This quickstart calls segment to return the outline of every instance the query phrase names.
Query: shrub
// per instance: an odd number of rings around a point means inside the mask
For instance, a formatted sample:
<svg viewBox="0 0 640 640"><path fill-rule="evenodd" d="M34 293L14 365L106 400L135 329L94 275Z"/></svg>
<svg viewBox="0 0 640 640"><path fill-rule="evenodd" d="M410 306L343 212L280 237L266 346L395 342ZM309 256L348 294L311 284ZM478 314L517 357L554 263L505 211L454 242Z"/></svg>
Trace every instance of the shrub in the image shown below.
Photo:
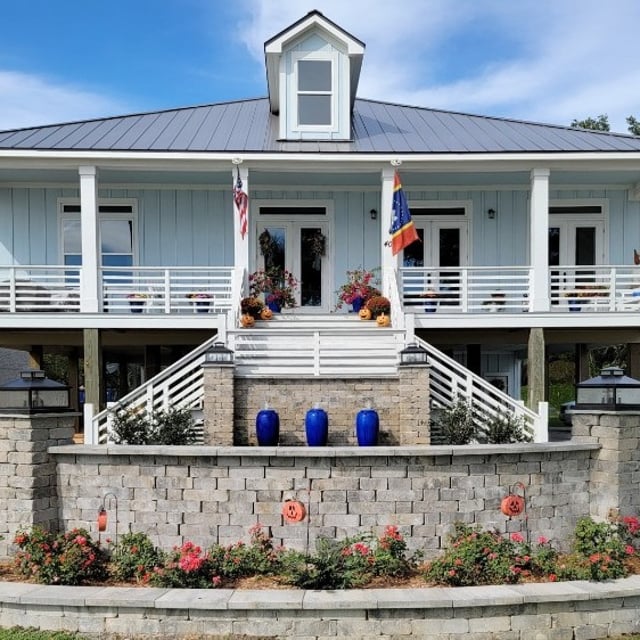
<svg viewBox="0 0 640 640"><path fill-rule="evenodd" d="M79 585L94 581L102 580L107 577L106 555L97 543L93 542L88 532L83 529L74 529L66 533L54 534L35 526L31 532L19 532L15 537L14 542L19 548L15 561L17 570L23 575L44 584Z"/></svg>
<svg viewBox="0 0 640 640"><path fill-rule="evenodd" d="M187 540L181 547L176 546L165 558L161 566L155 568L149 580L153 586L173 588L211 588L221 585L221 578L214 574L212 563L207 553L203 553L202 549Z"/></svg>
<svg viewBox="0 0 640 640"><path fill-rule="evenodd" d="M193 444L196 440L196 435L193 418L189 409L185 408L172 408L166 411L157 412L151 415L136 411L122 409L116 412L112 428L112 434L114 441L118 444L141 445L153 444L170 445L184 445Z"/></svg>
<svg viewBox="0 0 640 640"><path fill-rule="evenodd" d="M516 417L513 412L506 412L504 413L498 413L486 426L485 435L487 443L494 444L505 444L521 442L531 442L533 438L524 432L524 420L520 417Z"/></svg>
<svg viewBox="0 0 640 640"><path fill-rule="evenodd" d="M435 426L440 430L441 436L445 444L460 445L469 444L475 435L476 429L473 421L472 410L468 403L464 399L458 398L451 407L441 410L438 416L435 420Z"/></svg>
<svg viewBox="0 0 640 640"><path fill-rule="evenodd" d="M115 412L111 430L111 434L116 444L142 445L148 444L151 438L149 419L146 414L122 409Z"/></svg>
<svg viewBox="0 0 640 640"><path fill-rule="evenodd" d="M162 553L157 550L147 535L143 533L125 533L115 547L111 559L111 572L116 579L124 581L133 580L137 582L147 582L155 567L160 565L162 561Z"/></svg>

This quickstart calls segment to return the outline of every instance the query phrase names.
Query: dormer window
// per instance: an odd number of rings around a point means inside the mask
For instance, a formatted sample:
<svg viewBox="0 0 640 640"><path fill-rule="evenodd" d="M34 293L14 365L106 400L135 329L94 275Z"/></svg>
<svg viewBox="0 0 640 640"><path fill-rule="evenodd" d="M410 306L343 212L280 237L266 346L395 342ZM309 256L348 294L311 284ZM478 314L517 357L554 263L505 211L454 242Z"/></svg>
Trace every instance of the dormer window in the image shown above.
<svg viewBox="0 0 640 640"><path fill-rule="evenodd" d="M297 79L298 97L297 101L298 113L298 126L330 126L332 122L332 100L333 96L332 77L332 64L330 60L313 60L306 59L297 61Z"/></svg>

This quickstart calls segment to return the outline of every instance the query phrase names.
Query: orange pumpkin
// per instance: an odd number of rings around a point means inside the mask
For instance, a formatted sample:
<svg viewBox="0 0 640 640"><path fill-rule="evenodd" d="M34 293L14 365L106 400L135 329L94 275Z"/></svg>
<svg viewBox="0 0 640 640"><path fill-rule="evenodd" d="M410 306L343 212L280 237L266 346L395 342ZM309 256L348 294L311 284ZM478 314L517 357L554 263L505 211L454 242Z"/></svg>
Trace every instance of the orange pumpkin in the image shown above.
<svg viewBox="0 0 640 640"><path fill-rule="evenodd" d="M271 309L270 308L265 306L261 311L260 314L260 318L263 320L269 320L273 317L273 313Z"/></svg>
<svg viewBox="0 0 640 640"><path fill-rule="evenodd" d="M366 308L367 307L362 307L359 312L359 317L363 320L370 320L372 316L370 309Z"/></svg>
<svg viewBox="0 0 640 640"><path fill-rule="evenodd" d="M306 510L302 502L294 500L288 500L283 504L282 515L285 520L292 523L297 522L301 522L306 517Z"/></svg>
<svg viewBox="0 0 640 640"><path fill-rule="evenodd" d="M248 328L254 326L255 322L255 320L253 316L249 314L243 314L240 319L241 321L241 325L246 328Z"/></svg>
<svg viewBox="0 0 640 640"><path fill-rule="evenodd" d="M515 494L510 494L501 500L501 510L503 514L509 517L514 517L520 515L524 511L525 503L523 497Z"/></svg>
<svg viewBox="0 0 640 640"><path fill-rule="evenodd" d="M384 313L380 313L376 319L376 322L378 326L385 327L390 326L391 322L390 317Z"/></svg>

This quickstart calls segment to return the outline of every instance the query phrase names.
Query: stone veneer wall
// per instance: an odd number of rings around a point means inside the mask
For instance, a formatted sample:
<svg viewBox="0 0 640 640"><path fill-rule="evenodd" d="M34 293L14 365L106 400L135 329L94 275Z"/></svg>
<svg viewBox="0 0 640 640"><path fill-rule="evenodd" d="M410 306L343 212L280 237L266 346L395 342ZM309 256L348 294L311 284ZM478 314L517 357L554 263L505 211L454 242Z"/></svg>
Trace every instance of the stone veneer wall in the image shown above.
<svg viewBox="0 0 640 640"><path fill-rule="evenodd" d="M56 461L48 451L51 446L72 443L76 414L55 415L45 414L25 415L0 415L0 535L4 536L4 540L0 540L0 556L8 556L12 538L19 529L39 525L46 529L57 530L59 522Z"/></svg>
<svg viewBox="0 0 640 640"><path fill-rule="evenodd" d="M329 418L329 445L351 445L355 443L354 426L357 412L369 405L379 413L381 426L380 443L391 445L428 445L430 418L428 368L417 366L401 366L398 377L357 379L351 378L234 378L232 367L207 366L204 371L205 405L205 443L215 445L256 445L255 422L257 414L267 403L278 412L280 420L280 445L305 445L304 421L306 412L317 404L327 411ZM232 399L233 421L220 417L219 412L226 414ZM231 423L234 427L232 438L229 429Z"/></svg>
<svg viewBox="0 0 640 640"><path fill-rule="evenodd" d="M95 517L106 492L117 495L120 533L131 530L148 533L156 544L167 549L188 539L205 547L215 542L226 544L248 539L248 529L259 522L270 529L276 543L300 550L320 536L335 538L371 531L380 532L388 524L398 525L412 547L434 554L444 546L456 520L510 532L524 530L524 519L507 519L499 510L500 501L516 481L526 486L528 528L534 541L540 534L557 541L568 541L577 519L589 513L591 457L599 451L598 443L553 443L494 446L359 448L349 447L218 447L192 447L64 446L51 449L58 461L61 525L67 529L81 525L95 532ZM286 524L280 514L284 500L292 498L305 502L310 517L301 524ZM112 512L107 535L115 537L115 518Z"/></svg>

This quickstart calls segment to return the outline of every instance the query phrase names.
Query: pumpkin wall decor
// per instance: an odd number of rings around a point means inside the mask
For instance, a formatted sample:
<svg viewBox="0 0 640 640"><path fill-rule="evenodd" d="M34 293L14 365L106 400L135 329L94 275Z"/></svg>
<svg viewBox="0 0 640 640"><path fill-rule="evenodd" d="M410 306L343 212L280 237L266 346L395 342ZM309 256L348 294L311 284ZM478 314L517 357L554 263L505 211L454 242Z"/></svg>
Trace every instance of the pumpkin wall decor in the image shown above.
<svg viewBox="0 0 640 640"><path fill-rule="evenodd" d="M302 502L295 500L286 500L283 505L281 514L286 521L291 523L300 522L306 517L306 509Z"/></svg>
<svg viewBox="0 0 640 640"><path fill-rule="evenodd" d="M377 325L381 327L386 327L390 326L391 322L390 316L384 313L380 313L376 319L376 321Z"/></svg>
<svg viewBox="0 0 640 640"><path fill-rule="evenodd" d="M525 486L521 483L516 483L512 489L510 489L510 493L502 499L500 507L502 513L510 518L520 516L525 510ZM517 494L515 489L521 489L522 495Z"/></svg>
<svg viewBox="0 0 640 640"><path fill-rule="evenodd" d="M249 314L243 314L240 319L242 327L247 328L254 326L255 322L255 320L253 316Z"/></svg>

